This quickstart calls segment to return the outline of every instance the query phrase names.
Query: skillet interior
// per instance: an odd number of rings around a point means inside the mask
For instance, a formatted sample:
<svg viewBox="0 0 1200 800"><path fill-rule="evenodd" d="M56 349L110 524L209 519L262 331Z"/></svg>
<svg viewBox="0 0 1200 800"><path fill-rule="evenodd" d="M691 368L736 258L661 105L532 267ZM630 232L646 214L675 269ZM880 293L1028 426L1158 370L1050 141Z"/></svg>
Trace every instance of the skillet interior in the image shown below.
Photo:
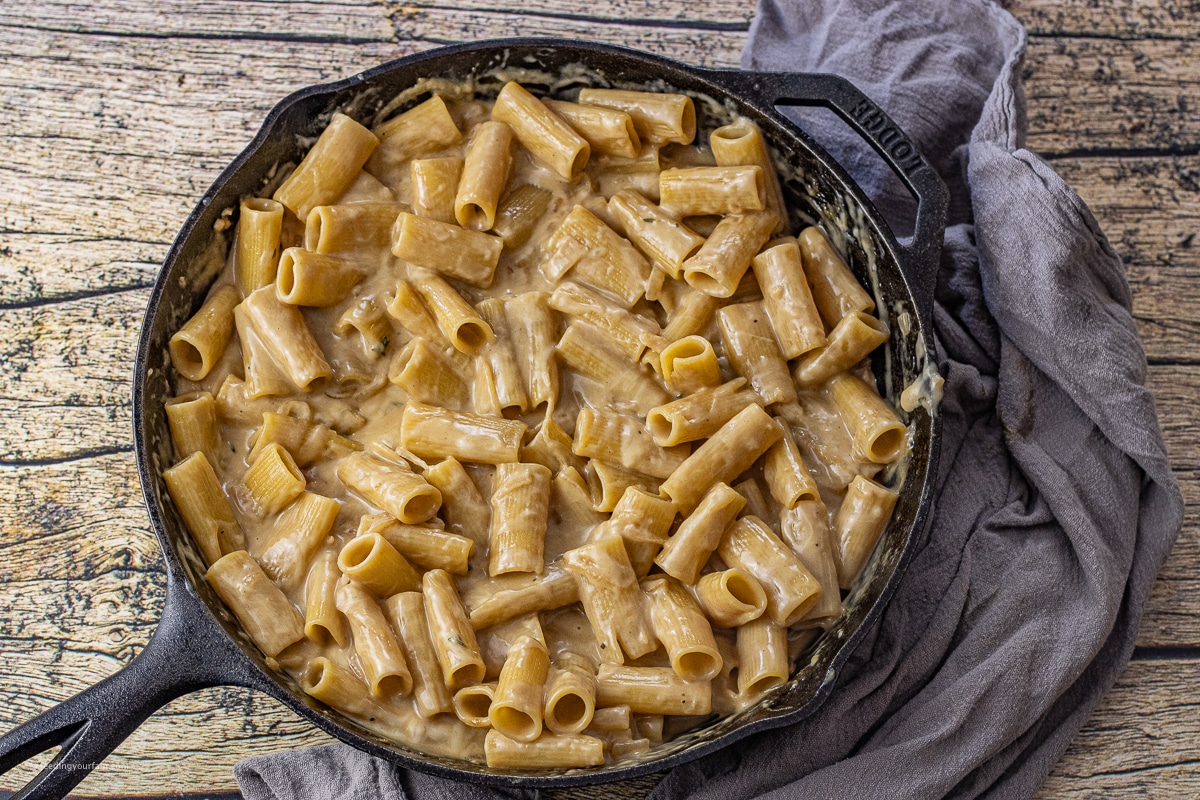
<svg viewBox="0 0 1200 800"><path fill-rule="evenodd" d="M558 95L583 84L686 92L696 99L702 130L710 130L737 113L757 121L774 150L795 229L819 220L849 255L855 274L876 296L879 312L891 331L889 342L876 353L874 370L895 405L901 389L919 376L931 341L927 314L914 302L913 279L901 268L896 241L876 211L849 178L816 144L772 109L758 107L723 88L723 72L695 69L635 51L595 44L537 40L510 40L442 49L388 64L338 83L299 91L277 105L252 143L215 182L185 224L164 265L146 313L135 378L140 424L135 432L140 473L168 571L200 599L249 660L228 681L265 688L298 713L331 734L359 748L401 764L450 777L496 784L531 786L568 785L616 780L666 768L722 747L753 732L793 722L812 712L825 697L863 629L872 623L893 590L926 516L932 467L936 459L937 420L920 408L911 416L914 444L899 502L880 546L847 602L843 616L804 656L788 685L753 708L653 749L644 761L626 761L617 766L562 772L513 772L426 754L381 738L305 695L290 676L273 669L205 581L203 562L168 497L160 474L174 459L162 403L172 395L167 339L198 309L232 242L232 227L220 231L222 215L234 223L239 196L257 191L275 166L296 161L336 109L367 123L425 99L427 91L408 91L402 105L390 101L430 75L456 82L477 77L480 94L494 94L506 79L519 79L533 90L552 89ZM907 327L896 321L907 312Z"/></svg>

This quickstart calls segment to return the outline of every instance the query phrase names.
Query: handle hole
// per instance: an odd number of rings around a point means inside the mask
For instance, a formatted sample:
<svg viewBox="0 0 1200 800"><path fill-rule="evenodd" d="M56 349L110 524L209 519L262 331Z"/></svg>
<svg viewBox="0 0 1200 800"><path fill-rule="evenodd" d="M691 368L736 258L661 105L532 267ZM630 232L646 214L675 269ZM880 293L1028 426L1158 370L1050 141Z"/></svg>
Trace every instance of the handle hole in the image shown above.
<svg viewBox="0 0 1200 800"><path fill-rule="evenodd" d="M871 145L833 110L819 106L777 105L776 109L795 123L822 146L850 175L863 190L882 215L897 239L903 246L914 236L917 206L916 198Z"/></svg>
<svg viewBox="0 0 1200 800"><path fill-rule="evenodd" d="M0 788L0 792L17 790L33 781L37 776L47 769L54 768L77 741L89 724L86 719L43 734L8 753L0 757L0 776L4 776L4 783L15 783L16 789L8 789Z"/></svg>

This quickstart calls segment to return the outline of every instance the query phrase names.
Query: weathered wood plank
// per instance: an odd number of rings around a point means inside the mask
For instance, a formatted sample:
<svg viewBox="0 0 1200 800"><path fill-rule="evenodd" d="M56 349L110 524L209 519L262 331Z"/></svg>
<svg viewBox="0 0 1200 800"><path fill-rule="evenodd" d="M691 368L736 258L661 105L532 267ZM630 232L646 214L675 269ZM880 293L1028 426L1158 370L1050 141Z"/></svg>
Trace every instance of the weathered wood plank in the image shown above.
<svg viewBox="0 0 1200 800"><path fill-rule="evenodd" d="M0 233L0 257L5 259L6 268L0 271L0 310L81 298L89 294L108 293L152 284L167 250L166 243L114 238L92 239L68 235Z"/></svg>
<svg viewBox="0 0 1200 800"><path fill-rule="evenodd" d="M0 462L9 461L68 458L80 453L129 443L131 435L130 382L138 329L149 292L143 288L46 306L0 310L0 413L8 424L0 428Z"/></svg>
<svg viewBox="0 0 1200 800"><path fill-rule="evenodd" d="M1135 149L1194 152L1200 144L1200 104L1195 94L1195 76L1200 73L1200 41L1141 39L1132 41L1055 37L1030 40L1024 72L1028 109L1028 148L1041 153L1065 153Z"/></svg>
<svg viewBox="0 0 1200 800"><path fill-rule="evenodd" d="M1090 0L1011 0L1005 4L1010 12L1025 25L1031 34L1038 36L1060 36L1067 35L1116 38L1200 38L1200 17L1196 16L1194 3L1187 0L1131 0L1113 3Z"/></svg>
<svg viewBox="0 0 1200 800"><path fill-rule="evenodd" d="M1195 721L1200 699L1200 662L1190 660L1133 662L1126 670L1071 745L1037 795L1040 800L1109 797L1194 797L1200 795L1200 741L1195 734Z"/></svg>
<svg viewBox="0 0 1200 800"><path fill-rule="evenodd" d="M1052 161L1053 168L1073 187L1089 206L1118 254L1123 258L1134 299L1134 312L1147 354L1152 361L1197 363L1200 359L1200 351L1195 344L1200 340L1200 156L1160 158L1073 158Z"/></svg>
<svg viewBox="0 0 1200 800"><path fill-rule="evenodd" d="M1138 645L1142 647L1200 647L1200 623L1195 610L1200 607L1200 579L1197 575L1195 566L1200 559L1200 476L1193 472L1180 474L1180 482L1187 506L1182 531L1172 552L1164 564L1152 591L1139 631Z"/></svg>
<svg viewBox="0 0 1200 800"><path fill-rule="evenodd" d="M39 32L0 27L0 115L15 122L0 129L0 146L6 154L0 173L6 195L22 202L0 204L0 231L67 235L95 239L114 238L169 243L202 192L253 135L272 105L294 89L352 74L403 52L392 44L355 45L284 42L265 48L259 42L239 41L215 49L206 39L184 39L173 46L169 66L164 65L161 40Z"/></svg>
<svg viewBox="0 0 1200 800"><path fill-rule="evenodd" d="M89 3L66 0L8 0L0 10L0 24L33 30L87 33L118 34L137 37L168 38L195 36L277 41L311 40L317 42L359 43L392 41L393 31L380 7L370 0L354 0L307 2L289 0L284 11L280 3L269 0L201 0L194 2L171 0L164 2L132 4L112 1Z"/></svg>

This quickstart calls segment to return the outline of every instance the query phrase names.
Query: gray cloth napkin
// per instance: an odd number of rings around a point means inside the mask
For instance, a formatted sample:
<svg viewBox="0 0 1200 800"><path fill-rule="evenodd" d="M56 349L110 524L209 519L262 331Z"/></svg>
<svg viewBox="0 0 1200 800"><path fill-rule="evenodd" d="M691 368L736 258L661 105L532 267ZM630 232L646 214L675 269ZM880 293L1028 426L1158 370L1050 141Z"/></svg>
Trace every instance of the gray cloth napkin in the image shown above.
<svg viewBox="0 0 1200 800"><path fill-rule="evenodd" d="M1121 264L1081 199L1040 159L1022 148L1026 111L1019 77L1025 34L1010 14L985 0L887 3L876 0L760 0L743 61L747 69L833 72L852 79L902 126L950 185L952 199L935 312L939 368L945 378L943 447L934 519L894 598L852 657L831 697L814 716L793 727L760 735L667 774L650 798L845 798L1030 797L1129 660L1151 585L1181 526L1182 502L1165 454ZM410 798L535 796L462 786L398 769L340 745L251 759L235 767L246 798ZM900 230L912 222L913 201L877 158L840 124L808 113L804 123L852 173Z"/></svg>

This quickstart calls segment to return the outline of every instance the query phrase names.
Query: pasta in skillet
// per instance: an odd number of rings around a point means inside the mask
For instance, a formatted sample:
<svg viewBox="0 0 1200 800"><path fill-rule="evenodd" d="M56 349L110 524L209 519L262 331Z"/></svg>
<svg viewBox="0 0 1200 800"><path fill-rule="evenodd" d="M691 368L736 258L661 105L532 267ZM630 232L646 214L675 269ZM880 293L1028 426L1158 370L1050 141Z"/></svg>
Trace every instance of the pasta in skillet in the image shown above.
<svg viewBox="0 0 1200 800"><path fill-rule="evenodd" d="M208 568L208 580L266 654L315 698L394 741L507 769L589 767L640 756L680 733L752 704L787 680L799 651L842 612L842 596L868 562L897 501L896 464L908 456L908 428L877 390L866 357L888 338L872 301L820 227L791 232L780 184L757 126L741 118L698 141L694 102L681 94L585 89L570 100L541 100L515 82L493 99L435 95L371 129L337 113L298 166L267 196L243 199L231 259L200 310L170 341L177 393L166 409L179 461L164 472L167 487Z"/></svg>

